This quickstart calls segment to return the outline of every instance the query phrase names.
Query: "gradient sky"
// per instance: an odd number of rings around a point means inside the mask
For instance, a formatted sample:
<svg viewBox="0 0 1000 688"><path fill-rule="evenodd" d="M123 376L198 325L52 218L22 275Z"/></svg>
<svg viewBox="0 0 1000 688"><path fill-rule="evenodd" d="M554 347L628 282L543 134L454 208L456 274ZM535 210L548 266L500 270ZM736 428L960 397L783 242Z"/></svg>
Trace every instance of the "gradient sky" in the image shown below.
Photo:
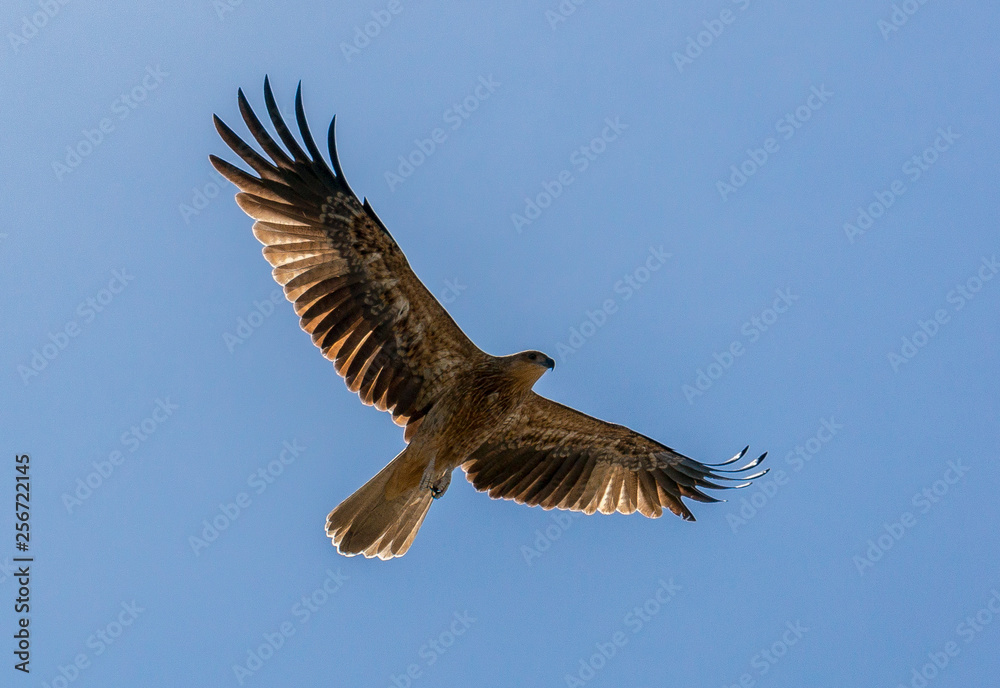
<svg viewBox="0 0 1000 688"><path fill-rule="evenodd" d="M368 3L106 3L11 0L0 12L2 255L2 482L9 508L0 509L1 684L19 686L729 686L971 686L994 680L1000 635L997 475L1000 293L998 215L998 12L990 2L846 2L811 5L721 0L644 8L604 2ZM260 107L265 73L287 114L299 79L317 140L337 113L341 160L352 188L369 198L421 277L480 348L497 355L537 347L559 361L535 388L548 397L646 433L701 461L722 461L746 445L768 453L769 475L721 504L693 506L698 522L616 516L577 517L490 500L457 475L404 558L387 562L340 557L323 534L326 514L402 449L402 433L387 416L359 403L298 327L292 308L279 296L246 217L207 163L210 152L233 158L210 124L215 112L241 133L235 90ZM13 670L13 456L30 454L32 475L31 675ZM412 155L439 127L445 135L430 154ZM212 520L226 525L212 542L196 543Z"/></svg>

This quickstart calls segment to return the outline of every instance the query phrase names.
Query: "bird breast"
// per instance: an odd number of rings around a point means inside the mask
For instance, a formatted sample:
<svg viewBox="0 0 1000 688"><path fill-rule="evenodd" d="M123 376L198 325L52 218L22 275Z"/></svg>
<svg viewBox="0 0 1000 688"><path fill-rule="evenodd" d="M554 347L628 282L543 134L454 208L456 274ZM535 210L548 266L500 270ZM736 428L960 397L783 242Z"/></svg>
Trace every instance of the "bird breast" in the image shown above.
<svg viewBox="0 0 1000 688"><path fill-rule="evenodd" d="M471 453L489 439L526 397L528 391L499 376L481 376L470 384L458 386L457 393L448 396L440 405L440 414L434 413L439 410L437 403L421 427L422 439L433 443L438 460L452 467L462 464Z"/></svg>

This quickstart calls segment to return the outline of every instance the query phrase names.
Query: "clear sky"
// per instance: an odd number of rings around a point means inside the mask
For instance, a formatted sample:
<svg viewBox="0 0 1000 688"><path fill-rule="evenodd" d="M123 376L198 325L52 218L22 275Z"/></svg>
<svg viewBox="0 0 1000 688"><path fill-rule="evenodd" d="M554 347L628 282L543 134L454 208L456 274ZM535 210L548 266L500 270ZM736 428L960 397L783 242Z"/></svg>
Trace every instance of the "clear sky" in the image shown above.
<svg viewBox="0 0 1000 688"><path fill-rule="evenodd" d="M0 617L4 686L679 686L971 686L994 680L1000 635L997 475L1000 293L998 215L998 12L991 2L774 3L720 0L644 7L607 2L285 3L240 2L112 3L11 0L0 9L2 337ZM286 114L301 78L307 114L319 141L335 113L347 180L378 210L418 274L480 348L496 354L539 348L559 362L535 389L598 417L628 425L704 462L722 461L744 447L768 452L769 475L723 504L694 504L697 523L619 515L579 517L490 500L457 475L404 558L386 562L340 557L324 535L325 515L401 450L404 439L387 415L360 404L310 342L276 288L247 219L207 162L210 152L234 159L211 126L215 112L241 133L236 88L259 108L266 73ZM14 670L14 455L31 456L31 676Z"/></svg>

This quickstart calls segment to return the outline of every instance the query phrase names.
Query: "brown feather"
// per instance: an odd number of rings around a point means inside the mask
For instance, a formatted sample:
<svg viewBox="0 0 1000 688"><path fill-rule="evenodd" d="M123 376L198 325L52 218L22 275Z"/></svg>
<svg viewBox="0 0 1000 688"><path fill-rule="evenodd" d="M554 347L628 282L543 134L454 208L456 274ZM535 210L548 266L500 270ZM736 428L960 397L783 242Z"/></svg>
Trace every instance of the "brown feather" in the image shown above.
<svg viewBox="0 0 1000 688"><path fill-rule="evenodd" d="M216 117L216 126L225 143L251 167L257 177L213 156L214 166L240 189L236 203L255 220L254 234L264 245L264 255L271 264L275 280L285 287L286 296L295 306L303 328L341 373L351 378L347 385L381 409L391 409L395 419L415 419L417 411L430 409L463 366L486 356L471 342L411 270L408 261L369 205L362 204L339 174L335 174L316 151L297 94L296 111L300 134L315 157L310 157L295 140L277 108L269 84L265 83L266 108L281 143L272 138L240 90L238 102L245 124L267 157L259 154ZM377 349L384 358L369 380L366 374L358 384L369 354ZM331 147L335 168L340 170L335 151Z"/></svg>
<svg viewBox="0 0 1000 688"><path fill-rule="evenodd" d="M713 467L700 464L651 439L622 426L602 421L532 393L482 447L478 447L462 465L477 490L486 491L494 498L507 498L530 504L582 511L586 513L640 513L653 518L661 516L663 507L688 520L694 517L683 502L682 497L706 502L719 500L704 493L702 489L725 489L729 486L712 481L730 479L713 472ZM756 460L743 468L748 469L756 465Z"/></svg>

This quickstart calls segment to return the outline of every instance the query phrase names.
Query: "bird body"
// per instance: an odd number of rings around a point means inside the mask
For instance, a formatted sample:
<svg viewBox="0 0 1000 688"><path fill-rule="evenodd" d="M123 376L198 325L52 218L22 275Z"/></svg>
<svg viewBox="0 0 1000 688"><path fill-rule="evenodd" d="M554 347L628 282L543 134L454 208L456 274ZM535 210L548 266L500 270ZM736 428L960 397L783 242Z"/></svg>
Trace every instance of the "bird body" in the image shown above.
<svg viewBox="0 0 1000 688"><path fill-rule="evenodd" d="M535 394L531 387L555 362L536 350L504 356L490 356L473 344L411 270L405 256L367 201L360 201L344 179L334 140L334 120L327 135L332 169L326 164L307 127L299 88L295 105L301 144L287 128L265 78L265 104L282 146L267 132L240 91L239 104L246 125L266 156L257 153L216 116L216 126L224 141L255 171L256 177L212 155L212 165L238 187L237 204L255 220L253 230L303 329L363 402L392 414L393 421L405 427L406 448L380 472L328 514L326 532L340 552L389 559L407 552L432 503L447 491L453 470L461 466L477 490L525 504L595 513L634 512L657 518L664 507L687 520L695 520L681 497L707 502L719 501L699 490L742 487L766 471L745 475L764 455L733 471L721 468L744 456L747 449L722 464L702 464L623 426L605 422ZM723 486L714 481L740 482Z"/></svg>
<svg viewBox="0 0 1000 688"><path fill-rule="evenodd" d="M523 402L531 391L531 386L546 369L541 366L524 362L515 357L497 357L484 354L478 365L462 372L441 393L441 399L421 421L405 449L381 473L328 515L327 531L341 551L377 551L385 547L402 547L420 526L433 499L440 498L449 486L452 472L491 437ZM378 540L384 534L389 542Z"/></svg>
<svg viewBox="0 0 1000 688"><path fill-rule="evenodd" d="M486 355L482 361L455 378L442 392L442 405L434 418L426 418L411 443L426 444L444 467L455 468L462 464L472 452L490 438L530 394L534 383L545 371L555 366L551 359L537 352L527 352L509 357L498 357ZM538 355L539 364L526 360L527 355Z"/></svg>

